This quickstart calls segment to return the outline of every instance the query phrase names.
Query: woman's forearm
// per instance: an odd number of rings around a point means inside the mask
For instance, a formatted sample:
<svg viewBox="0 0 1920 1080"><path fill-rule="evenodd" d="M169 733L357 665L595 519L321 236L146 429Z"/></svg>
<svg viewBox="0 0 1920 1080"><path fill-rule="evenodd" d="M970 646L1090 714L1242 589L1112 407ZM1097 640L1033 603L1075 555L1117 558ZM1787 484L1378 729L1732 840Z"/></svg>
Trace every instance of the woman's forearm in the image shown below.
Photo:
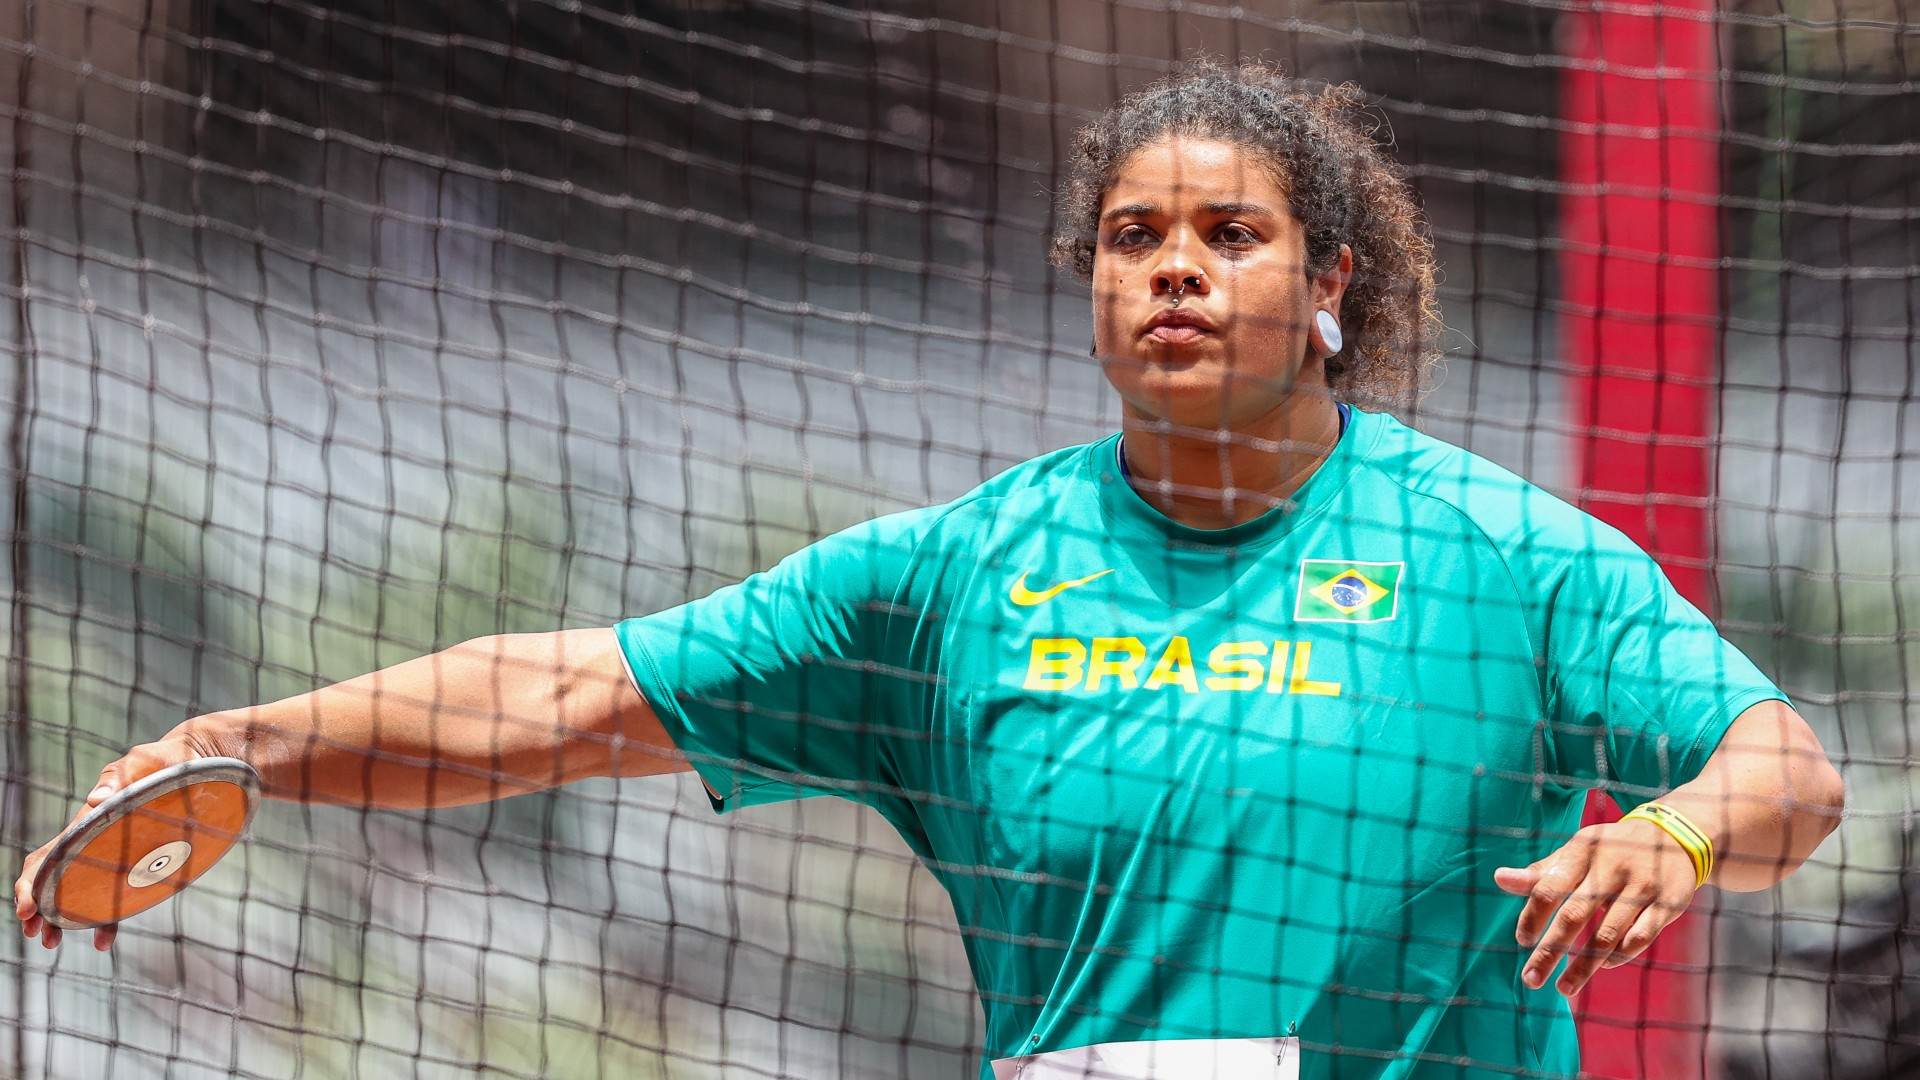
<svg viewBox="0 0 1920 1080"><path fill-rule="evenodd" d="M1774 699L1750 707L1730 727L1700 776L1659 798L1705 829L1716 848L1716 867L1711 882L1726 890L1745 892L1766 889L1796 870L1838 824L1844 807L1844 786L1807 724L1784 703Z"/></svg>
<svg viewBox="0 0 1920 1080"><path fill-rule="evenodd" d="M587 629L483 637L324 688L268 704L196 716L170 733L193 743L199 752L246 759L260 773L265 795L284 799L394 808L461 805L526 793L597 775L645 775L683 768L625 674L612 629Z"/></svg>

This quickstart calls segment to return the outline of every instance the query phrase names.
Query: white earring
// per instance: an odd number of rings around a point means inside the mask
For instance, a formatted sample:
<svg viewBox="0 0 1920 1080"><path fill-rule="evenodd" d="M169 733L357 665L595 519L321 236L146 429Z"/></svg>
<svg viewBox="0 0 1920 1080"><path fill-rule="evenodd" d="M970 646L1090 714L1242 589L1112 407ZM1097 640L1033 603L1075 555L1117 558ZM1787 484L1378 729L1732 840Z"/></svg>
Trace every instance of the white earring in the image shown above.
<svg viewBox="0 0 1920 1080"><path fill-rule="evenodd" d="M1315 311L1314 324L1323 343L1330 355L1339 353L1344 345L1343 333L1338 321L1329 310L1319 309Z"/></svg>

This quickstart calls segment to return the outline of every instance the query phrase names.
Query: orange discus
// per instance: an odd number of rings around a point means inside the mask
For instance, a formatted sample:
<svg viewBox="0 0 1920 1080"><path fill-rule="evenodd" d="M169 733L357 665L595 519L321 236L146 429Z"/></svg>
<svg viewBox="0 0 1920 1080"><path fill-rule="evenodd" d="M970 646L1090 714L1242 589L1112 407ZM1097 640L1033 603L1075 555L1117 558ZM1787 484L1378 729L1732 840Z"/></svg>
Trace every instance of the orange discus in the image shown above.
<svg viewBox="0 0 1920 1080"><path fill-rule="evenodd" d="M36 873L32 892L40 913L54 926L71 930L116 923L155 906L179 892L214 865L243 834L259 799L260 781L252 767L237 758L200 758L159 770L108 797L61 833Z"/></svg>

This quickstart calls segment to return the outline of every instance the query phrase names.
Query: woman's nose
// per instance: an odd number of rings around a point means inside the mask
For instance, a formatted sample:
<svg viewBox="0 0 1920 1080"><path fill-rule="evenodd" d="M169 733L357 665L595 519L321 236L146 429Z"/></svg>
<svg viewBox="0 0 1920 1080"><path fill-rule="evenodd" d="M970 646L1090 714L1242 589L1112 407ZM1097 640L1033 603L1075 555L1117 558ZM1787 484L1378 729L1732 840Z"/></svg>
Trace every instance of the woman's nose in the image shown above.
<svg viewBox="0 0 1920 1080"><path fill-rule="evenodd" d="M1170 260L1156 269L1152 281L1152 291L1155 296L1168 295L1187 296L1205 294L1209 288L1205 273L1196 266L1182 260Z"/></svg>

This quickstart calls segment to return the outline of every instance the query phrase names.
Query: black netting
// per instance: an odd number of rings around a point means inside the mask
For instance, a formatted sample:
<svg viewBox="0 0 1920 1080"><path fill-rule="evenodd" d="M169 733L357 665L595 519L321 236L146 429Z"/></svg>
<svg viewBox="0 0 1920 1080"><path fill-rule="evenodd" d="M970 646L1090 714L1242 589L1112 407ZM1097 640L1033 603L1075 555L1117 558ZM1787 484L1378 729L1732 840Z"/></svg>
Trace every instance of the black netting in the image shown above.
<svg viewBox="0 0 1920 1080"><path fill-rule="evenodd" d="M1691 7L1500 0L1448 3L688 0L620 9L560 0L475 4L266 0L27 0L0 9L0 384L6 488L8 729L0 835L17 859L58 831L107 761L192 715L278 700L483 635L609 625L701 597L851 524L952 499L1013 465L1118 430L1122 406L1090 355L1089 287L1049 268L1046 250L1074 130L1184 57L1265 58L1310 81L1357 81L1416 187L1437 243L1446 366L1403 420L1585 506L1662 504L1666 475L1608 473L1597 441L1680 447L1646 469L1698 469L1692 530L1661 518L1641 540L1806 717L1848 780L1848 820L1794 876L1763 892L1702 891L1686 950L1620 971L1583 1032L1612 1068L1645 1075L1884 1076L1918 1068L1911 868L1920 484L1915 338L1919 20L1899 2ZM0 939L0 1076L974 1076L989 1038L966 951L970 925L896 825L930 793L794 801L717 816L685 772L425 811L268 802L246 843L182 898L128 923L112 953ZM1581 403L1612 392L1606 334L1661 306L1578 285L1582 263L1652 227L1605 203L1598 242L1569 225L1572 202L1641 190L1573 164L1572 141L1599 133L1642 137L1643 152L1711 139L1705 187L1651 180L1646 197L1710 210L1699 371L1627 365L1704 403L1705 431L1678 435L1662 418L1624 434ZM1584 38L1604 17L1707 26L1712 131L1670 128L1652 112L1592 119L1569 104L1571 78L1665 78ZM1367 1037L1303 1031L1307 1048L1362 1071L1392 1061L1342 1049ZM1471 1047L1422 1059L1423 1069L1485 1064ZM1566 339L1580 318L1602 345L1582 355Z"/></svg>

